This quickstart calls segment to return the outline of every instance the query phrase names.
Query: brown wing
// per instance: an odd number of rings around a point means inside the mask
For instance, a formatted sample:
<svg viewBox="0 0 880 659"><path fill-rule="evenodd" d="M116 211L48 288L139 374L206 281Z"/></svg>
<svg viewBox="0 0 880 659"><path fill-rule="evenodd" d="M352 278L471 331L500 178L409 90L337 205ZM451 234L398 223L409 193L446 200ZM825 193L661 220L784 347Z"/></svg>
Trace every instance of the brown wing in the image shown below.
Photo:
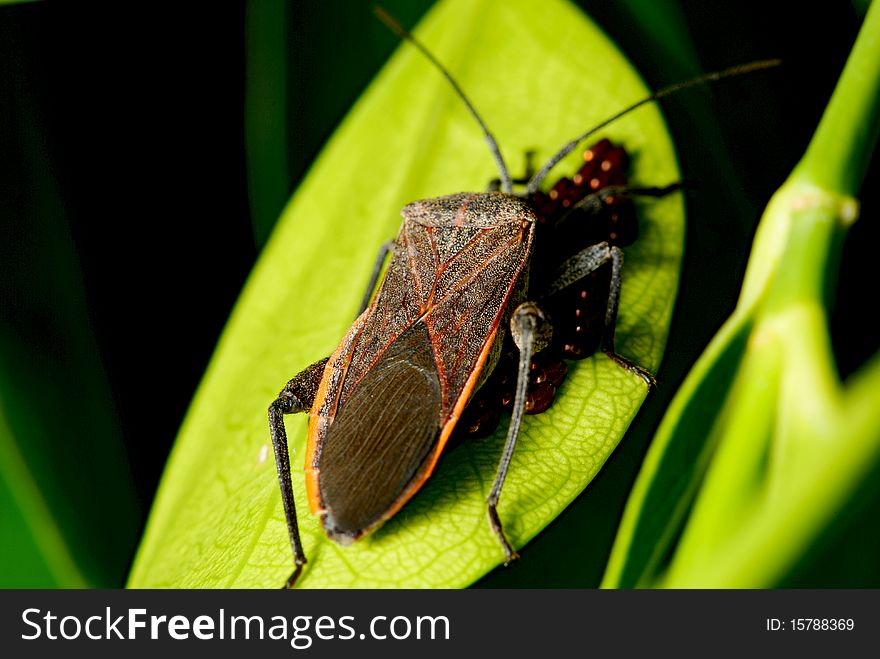
<svg viewBox="0 0 880 659"><path fill-rule="evenodd" d="M323 515L327 534L343 542L359 537L392 515L426 480L483 366L510 297L526 263L533 239L531 216L494 226L467 226L466 208L463 223L430 227L408 218L404 220L392 260L373 306L355 323L328 364L324 388L316 400L310 430L307 470L311 475L310 505ZM456 217L463 215L459 199Z"/></svg>
<svg viewBox="0 0 880 659"><path fill-rule="evenodd" d="M441 386L425 324L421 321L409 329L390 346L353 391L328 430L320 454L320 491L327 513L323 523L332 537L356 536L383 518L404 486L412 480L436 440L440 426Z"/></svg>

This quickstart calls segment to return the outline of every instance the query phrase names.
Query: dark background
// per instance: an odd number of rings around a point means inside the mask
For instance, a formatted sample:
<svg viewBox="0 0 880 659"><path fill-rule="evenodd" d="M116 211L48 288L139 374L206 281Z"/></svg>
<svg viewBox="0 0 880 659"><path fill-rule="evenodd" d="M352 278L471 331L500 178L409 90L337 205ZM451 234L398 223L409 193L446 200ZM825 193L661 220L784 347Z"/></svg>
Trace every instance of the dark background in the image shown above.
<svg viewBox="0 0 880 659"><path fill-rule="evenodd" d="M335 0L313 3L109 4L45 2L0 7L0 381L7 419L66 536L73 537L91 583L121 586L173 439L229 313L266 237L266 228L339 121L398 43L369 13L369 3ZM686 178L698 185L689 195L689 232L682 286L658 392L649 399L636 426L583 497L526 550L523 562L484 579L485 586L594 586L600 575L570 570L584 554L607 554L612 534L646 444L677 384L735 303L754 224L769 197L797 162L823 110L859 26L859 3L809 9L783 2L605 2L581 1L655 88L710 70L760 58L780 57L785 67L677 97L665 105ZM263 194L258 214L249 196L246 91L255 81L246 64L262 48L253 13L281 17L285 36L276 78L286 86L287 136L274 194ZM876 164L863 187L863 220L852 229L846 246L832 327L841 371L847 375L878 348L877 334L863 304L876 279L872 261L878 238ZM821 550L793 585L867 585L865 571L835 572L826 565L846 541L846 527ZM406 26L414 25L430 1L384 3ZM12 585L54 585L17 567L1 574ZM689 42L674 37L655 14L678 25ZM94 485L88 493L72 493L85 477Z"/></svg>

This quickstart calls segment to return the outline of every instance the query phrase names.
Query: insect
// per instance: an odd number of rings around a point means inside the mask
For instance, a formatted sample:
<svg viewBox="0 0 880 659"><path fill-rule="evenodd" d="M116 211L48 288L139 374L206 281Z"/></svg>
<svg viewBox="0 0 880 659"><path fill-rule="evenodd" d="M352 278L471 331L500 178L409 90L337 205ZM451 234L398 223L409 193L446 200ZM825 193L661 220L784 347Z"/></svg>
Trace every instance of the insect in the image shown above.
<svg viewBox="0 0 880 659"><path fill-rule="evenodd" d="M310 366L287 383L269 409L269 424L295 569L285 585L293 587L306 562L298 528L283 415L310 412L305 466L308 503L330 538L346 545L371 532L392 516L425 484L453 435L487 435L498 423L505 405L512 411L507 436L487 502L488 522L509 562L517 557L496 510L524 414L542 412L550 406L566 371L565 358L579 359L600 350L652 388L653 375L615 352L614 331L622 282L622 246L634 241L638 232L632 196L662 196L680 187L679 182L656 188L629 188L625 179L626 150L604 139L585 152L585 163L571 179L563 178L546 193L538 189L553 167L592 134L629 111L683 87L743 71L740 67L687 82L645 98L566 144L539 171L514 182L491 132L451 75L421 43L381 10L379 17L422 52L448 80L482 130L501 174L494 191L454 194L407 204L398 237L381 250L359 314L333 354ZM514 183L526 186L521 194L514 194ZM390 254L383 279L378 277Z"/></svg>

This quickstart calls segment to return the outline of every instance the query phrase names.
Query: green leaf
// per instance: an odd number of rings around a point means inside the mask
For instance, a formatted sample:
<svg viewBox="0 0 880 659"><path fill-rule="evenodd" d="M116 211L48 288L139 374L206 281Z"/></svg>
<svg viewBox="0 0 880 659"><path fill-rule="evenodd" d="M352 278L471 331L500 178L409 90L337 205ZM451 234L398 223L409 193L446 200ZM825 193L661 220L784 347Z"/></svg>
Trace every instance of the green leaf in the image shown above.
<svg viewBox="0 0 880 659"><path fill-rule="evenodd" d="M168 465L129 582L134 587L281 587L292 566L267 427L266 408L286 381L304 367L331 352L353 318L379 245L397 232L400 208L411 200L467 190L482 190L497 173L479 130L441 76L409 45L403 45L358 102L330 141L284 213L236 307L183 426ZM602 33L574 8L562 1L447 0L435 6L416 33L452 71L491 126L515 172L524 166L524 151L536 148L541 161L573 136L648 93L635 72ZM301 587L457 587L467 585L503 561L503 551L487 526L485 499L497 468L503 432L488 440L463 444L445 455L433 477L400 513L375 534L345 549L330 542L306 510L302 471L294 472L294 489L308 564L300 580ZM514 544L521 547L566 507L590 482L621 438L646 394L643 382L600 355L575 364L551 411L525 420L498 511ZM659 366L677 285L683 238L683 204L679 195L642 203L642 237L627 251L618 336L618 350L653 371ZM614 124L605 134L624 143L633 155L632 180L637 184L665 184L679 179L672 146L657 108L646 107ZM287 419L293 465L302 465L306 422L305 415ZM575 170L575 153L560 166L558 176Z"/></svg>

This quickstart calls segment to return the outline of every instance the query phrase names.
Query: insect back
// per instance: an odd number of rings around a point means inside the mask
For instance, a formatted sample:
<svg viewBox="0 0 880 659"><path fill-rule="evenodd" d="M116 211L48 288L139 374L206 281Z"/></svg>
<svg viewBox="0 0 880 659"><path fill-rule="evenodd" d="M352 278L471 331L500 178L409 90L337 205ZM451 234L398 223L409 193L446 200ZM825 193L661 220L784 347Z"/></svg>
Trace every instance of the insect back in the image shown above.
<svg viewBox="0 0 880 659"><path fill-rule="evenodd" d="M186 482L186 487L162 492L135 583L279 587L290 573L290 549L262 411L282 383L309 364L333 352L352 321L379 246L398 233L401 209L412 201L461 192L481 192L498 173L480 132L447 84L409 44L402 44L333 136L284 213L238 305L170 463L166 482ZM437 3L415 32L451 71L493 128L514 176L522 174L525 151L536 150L535 163L544 162L562 143L648 93L635 71L598 28L566 1L448 1ZM486 521L486 496L498 466L504 430L485 440L464 442L442 456L431 479L381 530L345 548L327 538L317 517L309 514L303 469L307 420L302 416L286 418L294 494L299 514L301 539L309 560L297 587L456 587L468 585L505 559ZM574 364L550 411L524 420L498 511L513 545L520 547L565 508L591 480L620 439L646 393L645 383L601 355ZM683 242L683 204L677 196L639 203L640 238L627 249L617 336L618 351L648 369L657 369L672 309ZM659 111L649 105L602 133L625 146L631 155L630 181L644 186L680 180L671 143ZM584 160L574 152L552 174L546 185L573 174ZM160 531L174 526L170 537Z"/></svg>

